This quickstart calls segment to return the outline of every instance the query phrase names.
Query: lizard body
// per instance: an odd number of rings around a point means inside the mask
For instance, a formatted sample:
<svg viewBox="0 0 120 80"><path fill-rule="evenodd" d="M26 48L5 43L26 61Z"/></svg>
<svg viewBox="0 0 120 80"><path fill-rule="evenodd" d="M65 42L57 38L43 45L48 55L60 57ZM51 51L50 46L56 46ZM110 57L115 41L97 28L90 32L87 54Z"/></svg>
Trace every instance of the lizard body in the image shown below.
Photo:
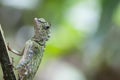
<svg viewBox="0 0 120 80"><path fill-rule="evenodd" d="M46 41L48 40L50 31L50 27L49 23L42 18L34 18L34 22L35 24L34 29L35 33L33 37L25 43L25 45L23 51L22 50L21 54L18 54L20 53L13 50L8 47L9 50L18 55L22 56L22 57L19 63L16 68L18 71L19 80L33 80L34 77L36 73L41 62L45 46Z"/></svg>

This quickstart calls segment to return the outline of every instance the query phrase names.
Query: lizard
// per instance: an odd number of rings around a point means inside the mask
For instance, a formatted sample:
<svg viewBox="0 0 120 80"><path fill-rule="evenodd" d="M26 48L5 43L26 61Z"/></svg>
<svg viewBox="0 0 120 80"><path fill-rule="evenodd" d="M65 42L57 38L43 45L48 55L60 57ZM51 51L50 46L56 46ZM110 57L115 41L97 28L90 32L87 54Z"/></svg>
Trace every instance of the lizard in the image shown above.
<svg viewBox="0 0 120 80"><path fill-rule="evenodd" d="M15 68L18 72L18 80L33 80L34 77L37 71L42 59L46 43L46 40L47 42L50 36L50 29L51 25L43 18L34 18L34 36L30 39L27 41L26 42L24 47L22 51L23 52L14 51L16 50L12 49L8 46L8 50L20 56L22 56L22 57L19 62L16 68Z"/></svg>

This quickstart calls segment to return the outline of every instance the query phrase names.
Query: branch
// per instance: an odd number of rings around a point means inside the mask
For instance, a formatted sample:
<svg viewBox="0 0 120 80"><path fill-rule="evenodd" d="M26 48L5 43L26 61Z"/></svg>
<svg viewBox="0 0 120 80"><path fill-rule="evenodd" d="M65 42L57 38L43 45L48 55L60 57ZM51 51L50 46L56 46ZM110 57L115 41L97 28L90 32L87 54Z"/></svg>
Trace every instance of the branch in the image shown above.
<svg viewBox="0 0 120 80"><path fill-rule="evenodd" d="M10 62L9 55L8 57L8 52L6 47L5 40L3 33L3 31L0 25L0 61L3 73L4 77L3 75L4 80L16 80L15 74L14 73L12 64Z"/></svg>

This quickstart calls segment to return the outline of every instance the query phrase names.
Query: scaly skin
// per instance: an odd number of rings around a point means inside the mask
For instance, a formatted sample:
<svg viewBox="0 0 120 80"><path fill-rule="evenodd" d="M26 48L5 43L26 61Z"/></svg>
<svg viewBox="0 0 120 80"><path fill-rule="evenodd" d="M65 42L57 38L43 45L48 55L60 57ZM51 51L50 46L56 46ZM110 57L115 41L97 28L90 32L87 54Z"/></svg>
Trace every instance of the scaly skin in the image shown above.
<svg viewBox="0 0 120 80"><path fill-rule="evenodd" d="M34 25L35 34L34 37L33 37L29 40L27 41L23 50L21 54L17 54L19 55L23 55L19 63L16 68L18 70L19 80L33 80L34 77L36 73L41 62L45 46L45 44L49 37L50 30L50 26L43 18L39 18L38 20L38 18L34 18L35 27Z"/></svg>

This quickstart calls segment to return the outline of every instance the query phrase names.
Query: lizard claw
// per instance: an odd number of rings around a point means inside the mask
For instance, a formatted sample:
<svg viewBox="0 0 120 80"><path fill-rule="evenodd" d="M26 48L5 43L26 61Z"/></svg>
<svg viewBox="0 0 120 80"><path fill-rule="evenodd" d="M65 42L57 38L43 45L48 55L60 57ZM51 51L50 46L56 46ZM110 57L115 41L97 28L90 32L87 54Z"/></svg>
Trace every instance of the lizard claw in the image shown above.
<svg viewBox="0 0 120 80"><path fill-rule="evenodd" d="M10 52L11 50L11 49L9 45L9 41L7 44L7 47Z"/></svg>

